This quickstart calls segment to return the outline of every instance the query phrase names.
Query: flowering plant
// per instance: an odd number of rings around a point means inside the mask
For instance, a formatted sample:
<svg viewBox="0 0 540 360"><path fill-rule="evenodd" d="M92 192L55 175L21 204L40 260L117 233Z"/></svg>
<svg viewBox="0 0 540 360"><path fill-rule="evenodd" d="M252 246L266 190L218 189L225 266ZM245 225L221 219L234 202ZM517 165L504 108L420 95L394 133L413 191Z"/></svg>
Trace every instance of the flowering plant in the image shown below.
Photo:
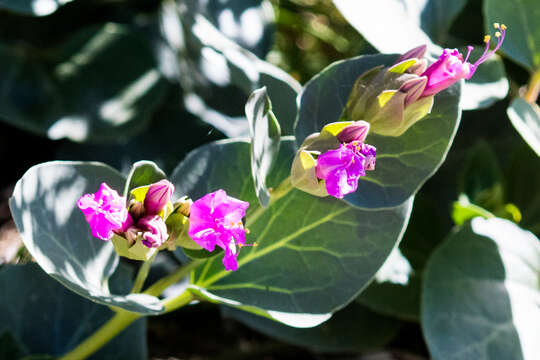
<svg viewBox="0 0 540 360"><path fill-rule="evenodd" d="M25 265L0 267L0 306L0 347L13 359L44 353L63 359L144 359L159 356L147 351L147 338L155 352L155 339L170 346L205 348L192 339L228 339L218 320L202 321L209 304L218 304L223 314L270 336L316 351L358 353L372 348L402 346L404 331L413 340L407 350L429 352L435 359L466 356L534 359L538 318L536 299L539 245L535 219L535 194L519 197L517 189L530 189L518 179L536 180L529 153L512 153L513 139L497 128L496 108L489 109L489 132L484 125L488 113L465 112L464 134L476 126L484 130L454 141L463 110L475 100L478 108L506 96L503 61L494 52L510 57L521 44L504 25L495 24L495 46L486 38L483 53L453 49L463 35L431 34L421 41L378 41L357 23L351 21L382 54L353 57L357 49L330 65L302 86L289 75L257 57L254 52L286 67L296 64L277 50L261 51L268 25L255 26L265 13L262 7L224 2L164 1L136 8L123 3L136 17L122 16L122 24L103 24L71 36L35 53L26 53L43 39L13 45L0 46L9 70L2 83L7 97L0 115L23 129L29 116L29 129L51 139L66 137L79 143L55 142L56 158L101 158L104 162L51 161L33 166L18 181L9 202L13 221L25 247L16 255L32 261ZM312 54L310 35L338 50L364 40L339 35L340 27L326 25L326 15L309 17L310 34L289 43ZM536 74L511 109L520 130L535 117ZM428 14L444 15L428 0L420 18L410 22L395 21L406 32L409 22L433 30ZM75 1L31 26L53 22L89 6ZM0 19L9 15L24 23L33 15L49 14L43 2L33 2L30 15L12 15L0 1ZM334 0L339 9L354 4L364 10L342 14L362 16L380 3ZM107 3L101 20L118 17L120 5ZM313 59L306 56L305 67L291 73L303 81ZM18 96L25 88L43 90L42 96ZM372 17L386 26L393 11ZM279 29L293 12L284 6ZM182 308L178 317L156 317ZM275 46L284 46L282 28ZM265 356L253 351L242 356L256 358ZM437 20L437 31L443 31L446 22ZM10 65L14 57L23 59L22 65ZM233 337L245 344L241 329ZM470 138L487 138L470 146ZM1 227L0 256L5 232ZM536 138L525 131L532 146ZM199 311L183 317L197 305ZM43 83L33 78L46 75Z"/></svg>

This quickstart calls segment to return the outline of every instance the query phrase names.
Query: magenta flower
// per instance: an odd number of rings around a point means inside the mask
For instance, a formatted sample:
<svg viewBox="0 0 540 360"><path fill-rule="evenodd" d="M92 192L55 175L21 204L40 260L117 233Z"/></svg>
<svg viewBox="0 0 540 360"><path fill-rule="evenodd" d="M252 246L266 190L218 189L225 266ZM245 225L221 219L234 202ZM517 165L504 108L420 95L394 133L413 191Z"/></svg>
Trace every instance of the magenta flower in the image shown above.
<svg viewBox="0 0 540 360"><path fill-rule="evenodd" d="M420 75L428 78L427 83L422 94L423 97L433 95L447 88L461 79L470 79L473 75L479 65L484 62L494 54L500 47L504 40L506 29L505 25L494 24L495 28L499 30L495 35L497 39L497 45L493 50L489 51L490 40L490 36L486 34L484 41L486 45L483 55L473 64L467 61L473 49L473 46L468 46L468 52L464 60L461 53L456 49L444 49L442 54L438 60L427 68L425 72Z"/></svg>
<svg viewBox="0 0 540 360"><path fill-rule="evenodd" d="M222 248L225 254L223 259L224 269L235 271L238 267L237 261L238 251L237 245L240 247L245 244L245 231L242 223L242 219L245 215L245 211L249 207L249 203L227 196L226 192L221 189L206 195L192 204L190 210L188 235L199 245L208 251L213 251L216 245Z"/></svg>
<svg viewBox="0 0 540 360"><path fill-rule="evenodd" d="M150 248L154 248L159 247L166 241L168 237L167 228L165 223L161 217L157 215L147 215L139 220L136 227L142 231L142 242L146 247Z"/></svg>
<svg viewBox="0 0 540 360"><path fill-rule="evenodd" d="M98 191L94 194L85 194L78 200L77 205L83 213L91 229L93 236L103 240L109 240L115 232L123 232L134 222L127 211L125 198L119 196L117 192L109 187L106 183L102 183Z"/></svg>
<svg viewBox="0 0 540 360"><path fill-rule="evenodd" d="M159 213L169 201L174 191L174 185L167 180L164 179L151 185L148 189L148 191L144 200L144 205L147 215L154 215Z"/></svg>
<svg viewBox="0 0 540 360"><path fill-rule="evenodd" d="M360 141L353 141L349 143L341 144L339 148L334 150L330 150L318 156L317 161L316 170L315 168L317 178L325 180L325 184L328 194L341 199L347 194L354 192L358 186L358 181L360 176L365 176L365 170L373 170L375 166L376 148L370 145L365 144Z"/></svg>

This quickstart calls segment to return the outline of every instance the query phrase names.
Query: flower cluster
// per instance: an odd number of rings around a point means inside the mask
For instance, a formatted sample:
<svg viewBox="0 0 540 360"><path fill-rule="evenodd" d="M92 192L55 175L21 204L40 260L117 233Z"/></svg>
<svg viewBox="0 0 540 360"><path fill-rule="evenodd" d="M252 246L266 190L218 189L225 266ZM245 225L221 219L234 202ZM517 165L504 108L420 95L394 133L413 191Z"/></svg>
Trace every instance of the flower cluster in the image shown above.
<svg viewBox="0 0 540 360"><path fill-rule="evenodd" d="M159 249L166 247L166 242L169 238L169 233L173 236L180 235L182 231L176 233L175 229L184 227L183 219L189 219L189 227L188 234L195 246L199 246L208 251L213 251L216 245L224 250L223 264L227 270L238 270L237 257L240 249L245 243L245 232L242 221L249 203L228 196L223 189L206 195L193 203L185 198L179 200L174 210L186 215L171 216L173 209L171 198L175 188L168 180L162 180L153 184L131 190L132 198L128 206L125 198L109 187L106 183L102 183L97 193L83 195L78 202L78 206L83 213L90 227L93 236L103 240L112 240L119 255L138 260L146 260ZM186 239L176 239L180 245ZM173 230L168 232L168 227Z"/></svg>
<svg viewBox="0 0 540 360"><path fill-rule="evenodd" d="M473 47L468 45L468 52L465 57L456 49L444 49L439 59L428 67L428 62L424 57L426 50L426 45L417 47L400 56L392 66L388 67L381 65L368 70L359 76L355 82L348 99L342 120L363 120L370 123L372 132L386 136L400 136L413 125L430 113L434 101L433 96L447 88L461 79L470 79L480 64L489 59L501 46L504 40L507 29L505 25L494 24L496 31L495 36L498 41L494 49L490 50L490 35L484 37L485 49L483 55L475 62L471 64L468 60Z"/></svg>
<svg viewBox="0 0 540 360"><path fill-rule="evenodd" d="M357 190L359 177L366 175L366 171L375 170L376 151L375 147L364 142L370 129L370 124L364 121L344 122L332 123L325 126L320 133L313 134L303 143L294 160L291 170L291 181L294 186L315 196L326 196L330 195L341 199L346 195Z"/></svg>

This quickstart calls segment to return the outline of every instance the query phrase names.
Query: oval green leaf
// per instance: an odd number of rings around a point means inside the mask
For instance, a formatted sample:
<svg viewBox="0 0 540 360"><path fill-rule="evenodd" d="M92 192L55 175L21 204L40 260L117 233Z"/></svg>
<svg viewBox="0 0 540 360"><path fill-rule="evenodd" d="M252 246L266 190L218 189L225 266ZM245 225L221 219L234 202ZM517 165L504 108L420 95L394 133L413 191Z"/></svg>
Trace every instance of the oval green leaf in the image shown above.
<svg viewBox="0 0 540 360"><path fill-rule="evenodd" d="M88 224L76 204L79 198L86 193L95 193L103 181L116 190L123 190L124 178L113 169L103 164L95 163L65 162L50 162L31 167L17 183L10 201L10 206L13 218L22 237L25 246L45 272L73 291L96 302L106 305L116 306L131 311L146 314L157 314L163 309L157 297L141 294L119 295L111 294L107 281L118 265L118 257L111 242L106 242L92 237Z"/></svg>
<svg viewBox="0 0 540 360"><path fill-rule="evenodd" d="M173 173L171 180L176 187L175 196L188 195L195 200L210 192L222 188L231 196L250 202L246 223L251 232L246 238L247 243L257 242L259 246L243 248L239 256L239 271L225 272L220 256L212 258L202 267L194 271L191 280L193 284L219 297L268 310L296 313L323 314L335 311L353 299L368 283L400 239L410 214L412 199L394 207L368 211L359 209L333 198L318 198L295 189L266 208L258 207L250 171L249 143L242 141L221 141L192 151ZM294 140L290 138L283 140L275 167L268 179L269 186L276 188L288 175L294 154Z"/></svg>
<svg viewBox="0 0 540 360"><path fill-rule="evenodd" d="M375 170L360 178L357 192L345 197L346 201L357 207L372 208L391 207L402 203L417 192L424 183L435 173L446 157L459 123L461 112L459 107L460 91L459 85L455 85L436 95L434 105L431 113L411 127L400 137L388 137L370 134L366 141L377 148L377 162ZM380 64L391 65L396 59L396 55L368 55L334 63L328 67L307 83L300 97L300 109L295 131L299 145L310 134L320 131L324 125L339 120L355 80L364 72Z"/></svg>
<svg viewBox="0 0 540 360"><path fill-rule="evenodd" d="M434 252L427 265L423 287L421 320L425 338L433 359L460 359L496 360L501 359L530 360L537 359L540 349L538 338L540 331L540 285L539 281L540 267L540 241L532 233L523 230L510 221L494 218L486 220L478 217L452 235Z"/></svg>
<svg viewBox="0 0 540 360"><path fill-rule="evenodd" d="M525 141L535 152L540 157L540 107L536 104L531 104L519 97L513 100L507 110L507 114L515 128Z"/></svg>

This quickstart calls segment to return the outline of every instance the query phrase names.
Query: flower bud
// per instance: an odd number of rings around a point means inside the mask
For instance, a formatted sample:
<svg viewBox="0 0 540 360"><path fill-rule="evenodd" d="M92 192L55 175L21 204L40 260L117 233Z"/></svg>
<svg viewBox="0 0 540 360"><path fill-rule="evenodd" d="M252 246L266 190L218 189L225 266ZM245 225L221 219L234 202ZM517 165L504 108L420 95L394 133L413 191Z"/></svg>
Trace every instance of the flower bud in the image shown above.
<svg viewBox="0 0 540 360"><path fill-rule="evenodd" d="M174 185L167 180L164 179L160 181L149 186L148 190L144 199L144 206L146 210L146 215L153 215L157 214L166 206L170 199L174 191Z"/></svg>
<svg viewBox="0 0 540 360"><path fill-rule="evenodd" d="M428 97L424 100L420 99L427 82L427 77L419 75L426 70L427 60L414 57L421 56L425 53L425 47L418 47L402 55L394 65L386 68L379 66L367 71L356 80L347 102L344 118L354 120L361 119L370 123L372 132L386 136L400 136L411 126L430 112L433 102L433 97ZM411 110L407 109L415 104Z"/></svg>

